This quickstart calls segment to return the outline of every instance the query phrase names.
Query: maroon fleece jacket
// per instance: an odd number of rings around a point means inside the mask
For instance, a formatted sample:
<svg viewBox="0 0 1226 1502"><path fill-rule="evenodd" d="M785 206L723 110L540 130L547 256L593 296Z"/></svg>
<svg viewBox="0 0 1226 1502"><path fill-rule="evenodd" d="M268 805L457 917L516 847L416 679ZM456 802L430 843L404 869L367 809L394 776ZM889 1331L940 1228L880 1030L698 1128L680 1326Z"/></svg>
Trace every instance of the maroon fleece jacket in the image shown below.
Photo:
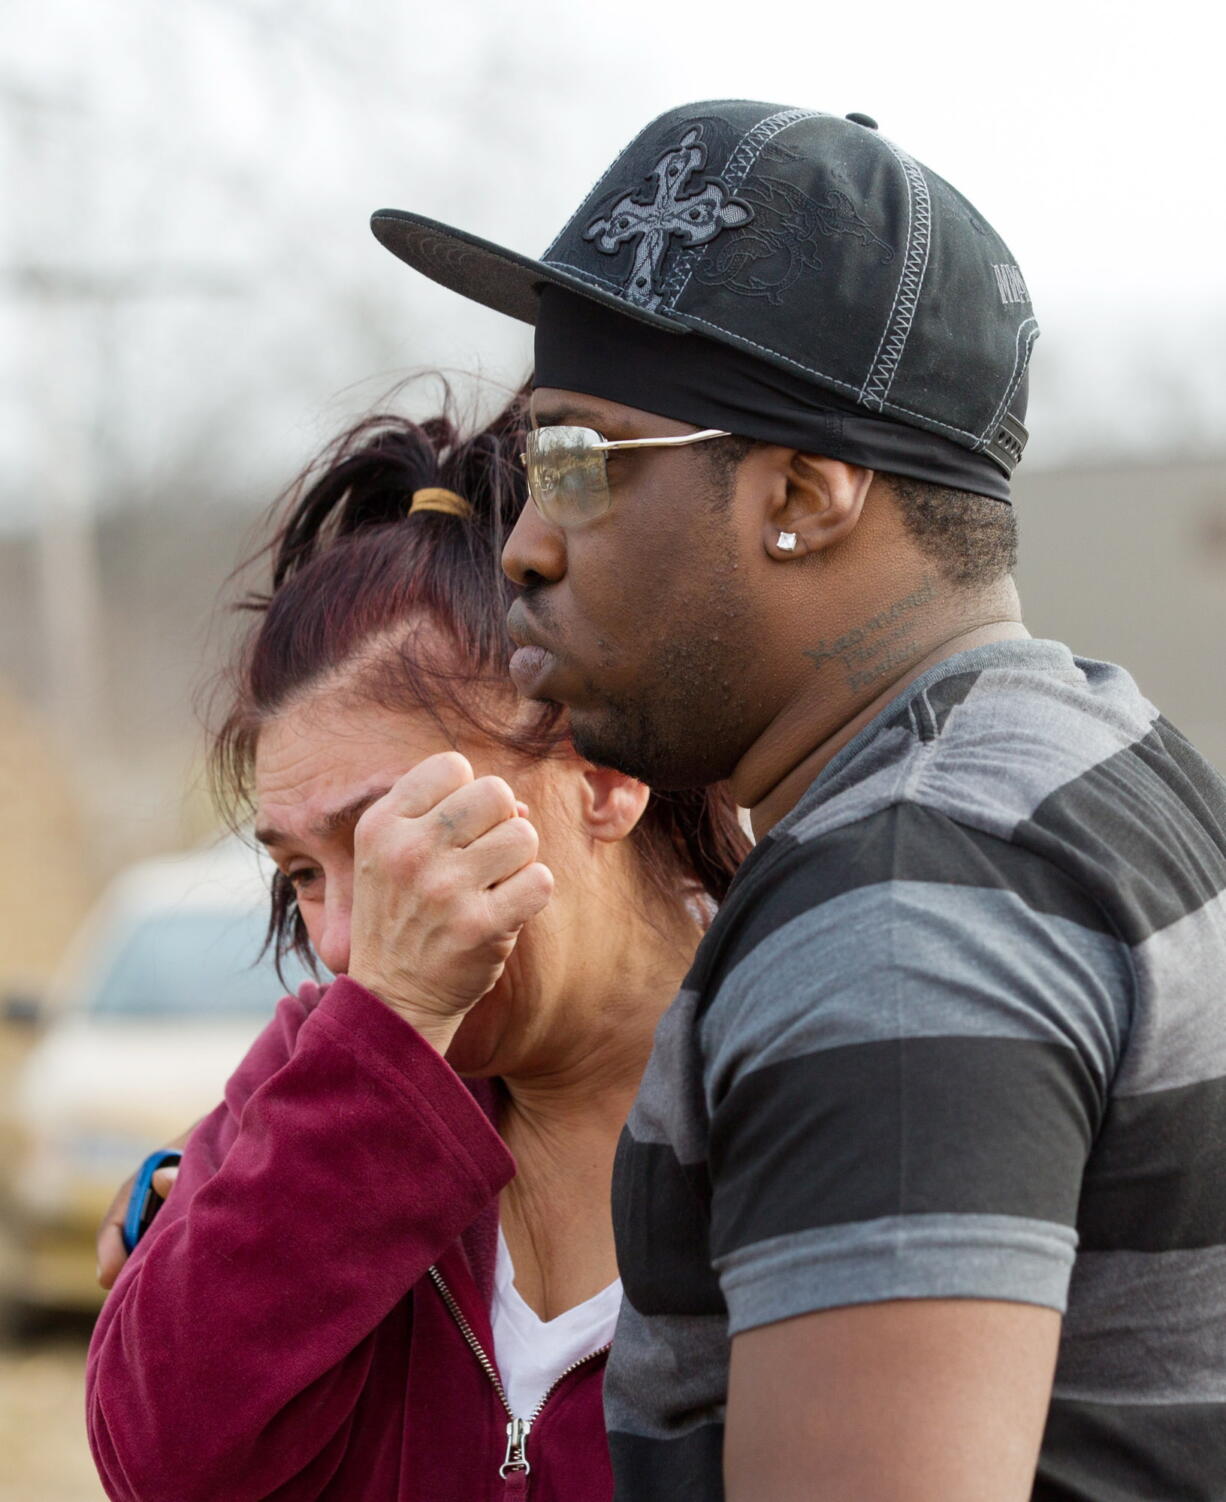
<svg viewBox="0 0 1226 1502"><path fill-rule="evenodd" d="M500 1191L514 1175L514 1161L492 1125L494 1087L466 1085L413 1029L358 984L345 978L286 997L226 1087L225 1101L195 1129L186 1147L176 1187L107 1298L91 1344L87 1373L88 1429L106 1493L117 1502L473 1502L527 1496L534 1502L604 1502L613 1496L601 1404L604 1356L588 1361L554 1387L526 1442L531 1474L499 1478L507 1442L507 1414L427 1270L436 1265L479 1342L493 1356L489 1315Z"/></svg>

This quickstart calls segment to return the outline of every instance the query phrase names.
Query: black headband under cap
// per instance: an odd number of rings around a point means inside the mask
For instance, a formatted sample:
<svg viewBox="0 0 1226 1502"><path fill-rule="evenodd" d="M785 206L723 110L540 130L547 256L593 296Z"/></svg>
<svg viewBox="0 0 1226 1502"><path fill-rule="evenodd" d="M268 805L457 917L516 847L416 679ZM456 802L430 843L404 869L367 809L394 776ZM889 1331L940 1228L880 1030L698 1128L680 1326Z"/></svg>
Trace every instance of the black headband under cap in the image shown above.
<svg viewBox="0 0 1226 1502"><path fill-rule="evenodd" d="M821 388L807 378L702 335L661 330L558 287L542 285L536 324L534 385L576 391L707 428L721 428L738 435L1009 502L1009 477L986 452L974 452L934 433L875 416Z"/></svg>

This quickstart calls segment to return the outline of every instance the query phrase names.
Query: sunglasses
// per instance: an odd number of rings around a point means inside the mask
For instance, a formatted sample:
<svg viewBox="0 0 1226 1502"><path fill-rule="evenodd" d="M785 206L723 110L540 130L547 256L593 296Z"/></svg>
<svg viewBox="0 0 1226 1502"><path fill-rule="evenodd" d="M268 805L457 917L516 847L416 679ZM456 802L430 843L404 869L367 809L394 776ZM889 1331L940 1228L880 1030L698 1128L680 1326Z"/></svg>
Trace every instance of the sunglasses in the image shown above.
<svg viewBox="0 0 1226 1502"><path fill-rule="evenodd" d="M529 493L541 515L552 525L571 529L585 525L607 512L611 506L606 455L614 450L659 447L679 447L730 435L724 430L709 429L686 435L613 441L604 439L595 429L578 426L549 426L528 430L526 452L519 457L526 468Z"/></svg>

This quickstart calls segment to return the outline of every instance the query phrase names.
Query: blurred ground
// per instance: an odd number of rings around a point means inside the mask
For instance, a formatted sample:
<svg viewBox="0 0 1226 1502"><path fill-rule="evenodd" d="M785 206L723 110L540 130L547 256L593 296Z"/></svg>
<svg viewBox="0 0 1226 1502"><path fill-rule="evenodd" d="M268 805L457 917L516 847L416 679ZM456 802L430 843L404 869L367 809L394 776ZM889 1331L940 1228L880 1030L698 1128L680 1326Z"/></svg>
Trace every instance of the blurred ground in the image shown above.
<svg viewBox="0 0 1226 1502"><path fill-rule="evenodd" d="M16 1345L0 1345L0 1502L106 1502L88 1451L83 1418L83 1372L90 1320L59 1321L39 1334Z"/></svg>

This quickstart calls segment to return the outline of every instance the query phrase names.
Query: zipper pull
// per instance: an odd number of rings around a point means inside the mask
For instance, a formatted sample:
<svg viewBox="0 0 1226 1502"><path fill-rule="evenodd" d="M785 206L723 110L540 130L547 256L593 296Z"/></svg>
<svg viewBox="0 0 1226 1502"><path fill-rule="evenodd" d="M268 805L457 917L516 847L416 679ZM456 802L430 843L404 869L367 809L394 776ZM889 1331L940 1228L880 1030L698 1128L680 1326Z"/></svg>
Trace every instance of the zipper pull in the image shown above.
<svg viewBox="0 0 1226 1502"><path fill-rule="evenodd" d="M499 1469L499 1475L506 1483L506 1497L511 1498L526 1498L528 1477L531 1469L525 1453L526 1442L532 1426L531 1421L513 1417L507 1426L508 1443L504 1460Z"/></svg>

